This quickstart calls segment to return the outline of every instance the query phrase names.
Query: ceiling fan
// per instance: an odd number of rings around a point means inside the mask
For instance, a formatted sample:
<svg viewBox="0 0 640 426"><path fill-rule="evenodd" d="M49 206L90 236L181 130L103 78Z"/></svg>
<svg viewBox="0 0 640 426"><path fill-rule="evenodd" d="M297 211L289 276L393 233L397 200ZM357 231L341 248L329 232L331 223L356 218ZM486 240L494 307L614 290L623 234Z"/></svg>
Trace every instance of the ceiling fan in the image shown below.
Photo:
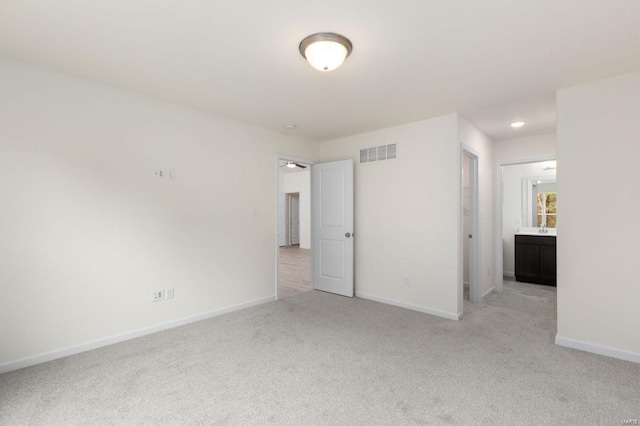
<svg viewBox="0 0 640 426"><path fill-rule="evenodd" d="M307 166L302 164L291 161L287 161L279 167L285 167L293 169L294 168L298 167L302 169L306 168Z"/></svg>

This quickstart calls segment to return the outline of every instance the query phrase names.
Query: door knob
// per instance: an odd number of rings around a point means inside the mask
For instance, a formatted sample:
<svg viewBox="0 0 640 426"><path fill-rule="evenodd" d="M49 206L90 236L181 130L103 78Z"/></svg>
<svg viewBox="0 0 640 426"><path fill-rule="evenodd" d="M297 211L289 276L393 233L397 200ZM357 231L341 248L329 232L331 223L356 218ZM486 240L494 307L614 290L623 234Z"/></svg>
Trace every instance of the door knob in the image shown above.
<svg viewBox="0 0 640 426"><path fill-rule="evenodd" d="M345 237L348 238L352 235L348 232L346 234L345 232Z"/></svg>

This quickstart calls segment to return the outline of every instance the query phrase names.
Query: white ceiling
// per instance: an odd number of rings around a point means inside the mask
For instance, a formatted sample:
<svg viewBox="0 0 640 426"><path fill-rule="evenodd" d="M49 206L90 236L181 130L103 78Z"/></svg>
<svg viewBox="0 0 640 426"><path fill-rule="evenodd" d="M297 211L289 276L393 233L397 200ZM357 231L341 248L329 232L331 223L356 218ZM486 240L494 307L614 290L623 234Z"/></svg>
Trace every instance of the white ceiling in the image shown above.
<svg viewBox="0 0 640 426"><path fill-rule="evenodd" d="M0 5L0 55L37 64L302 137L321 141L378 129L458 111L495 139L555 131L554 93L557 88L640 70L640 1L636 0L373 0L274 1L158 0L1 0ZM298 53L298 44L306 35L321 31L336 31L350 38L355 48L341 69L323 74L310 67ZM515 119L529 122L519 133L506 126ZM284 130L284 123L296 123L297 130Z"/></svg>

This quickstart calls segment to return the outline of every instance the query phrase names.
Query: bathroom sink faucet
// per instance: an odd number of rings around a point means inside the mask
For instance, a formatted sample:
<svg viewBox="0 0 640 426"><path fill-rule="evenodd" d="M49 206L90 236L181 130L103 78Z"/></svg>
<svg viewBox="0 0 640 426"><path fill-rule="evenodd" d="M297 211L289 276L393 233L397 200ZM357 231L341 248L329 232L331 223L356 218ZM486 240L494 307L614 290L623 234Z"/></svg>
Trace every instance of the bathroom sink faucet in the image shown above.
<svg viewBox="0 0 640 426"><path fill-rule="evenodd" d="M546 223L542 224L540 232L541 233L546 233L548 232L547 229Z"/></svg>

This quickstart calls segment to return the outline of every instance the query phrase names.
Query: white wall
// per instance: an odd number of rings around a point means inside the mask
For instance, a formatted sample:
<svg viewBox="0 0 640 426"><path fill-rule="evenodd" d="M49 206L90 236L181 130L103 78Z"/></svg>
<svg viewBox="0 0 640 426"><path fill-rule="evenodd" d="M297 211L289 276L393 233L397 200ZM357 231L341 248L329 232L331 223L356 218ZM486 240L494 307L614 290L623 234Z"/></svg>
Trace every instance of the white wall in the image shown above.
<svg viewBox="0 0 640 426"><path fill-rule="evenodd" d="M480 280L479 287L480 295L484 296L495 288L494 273L495 256L494 239L494 166L493 141L465 119L458 115L458 139L461 145L469 149L478 156L478 172L479 228L475 236L479 251L479 275Z"/></svg>
<svg viewBox="0 0 640 426"><path fill-rule="evenodd" d="M556 153L556 133L547 134L518 138L500 140L494 142L494 159L497 164L508 162L516 162L524 160L538 159L542 158L555 157Z"/></svg>
<svg viewBox="0 0 640 426"><path fill-rule="evenodd" d="M280 191L286 193L300 193L299 203L300 215L300 249L311 249L311 221L310 172L309 167L303 171L292 173L288 173L280 172L281 184Z"/></svg>
<svg viewBox="0 0 640 426"><path fill-rule="evenodd" d="M557 247L558 265L558 343L640 362L640 311L638 304L640 293L638 274L638 242L640 235L637 224L640 205L638 182L634 177L640 151L638 143L638 118L640 114L640 72L564 89L557 91L558 143L558 209L563 218L559 223Z"/></svg>
<svg viewBox="0 0 640 426"><path fill-rule="evenodd" d="M520 227L529 226L522 221L524 221L522 185L522 179L526 177L541 176L556 176L556 170L544 170L544 166L548 162L537 162L533 163L529 163L504 166L502 170L503 192L502 222L503 272L504 275L513 277L515 271L514 260L515 240L514 236Z"/></svg>
<svg viewBox="0 0 640 426"><path fill-rule="evenodd" d="M275 296L275 162L277 153L306 157L313 156L311 143L188 108L19 63L0 60L0 197L3 207L0 211L0 367L16 360L250 301L267 300ZM175 299L151 304L151 289L175 286ZM157 167L174 168L176 180L155 180L153 173ZM243 174L237 174L237 161L243 162ZM259 210L259 217L253 218L254 209Z"/></svg>
<svg viewBox="0 0 640 426"><path fill-rule="evenodd" d="M457 136L457 113L427 120L318 144L315 157L322 162L353 158L355 165L355 294L451 318L458 318L458 296L461 289L459 285L462 275L458 257L460 253L461 196L460 147ZM359 165L359 149L390 143L398 143L398 159ZM409 285L402 284L405 276L409 278Z"/></svg>

